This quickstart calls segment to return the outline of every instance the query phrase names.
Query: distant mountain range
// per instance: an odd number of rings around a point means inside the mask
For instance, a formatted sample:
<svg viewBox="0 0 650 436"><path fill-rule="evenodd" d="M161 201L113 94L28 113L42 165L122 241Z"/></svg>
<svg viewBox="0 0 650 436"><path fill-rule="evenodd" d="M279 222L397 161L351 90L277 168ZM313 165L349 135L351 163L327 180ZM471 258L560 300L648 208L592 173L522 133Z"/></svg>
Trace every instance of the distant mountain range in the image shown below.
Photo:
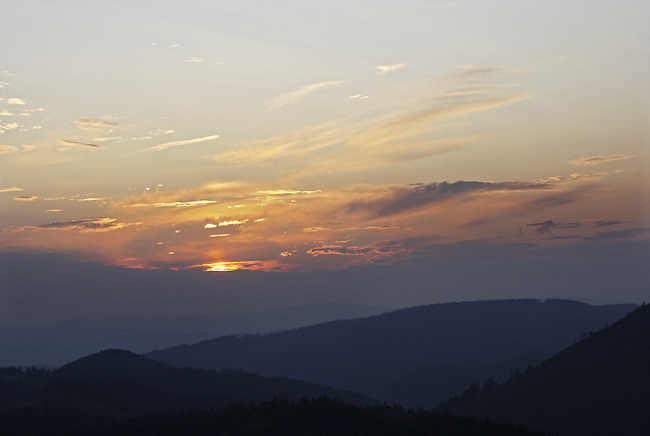
<svg viewBox="0 0 650 436"><path fill-rule="evenodd" d="M333 320L356 318L382 313L387 310L377 307L337 303L316 303L260 312L240 313L229 313L203 316L111 319L105 320L73 320L37 325L23 325L14 323L0 322L0 366L17 365L43 365L57 367L81 356L98 352L103 349L121 348L140 353L184 343L190 343L225 335L240 334L269 333L311 325Z"/></svg>
<svg viewBox="0 0 650 436"><path fill-rule="evenodd" d="M594 333L550 358L537 367L533 368L503 384L485 383L482 388L476 385L462 395L447 402L440 410L503 421L517 422L561 436L580 435L603 436L625 435L634 436L650 435L650 305L645 305L609 327Z"/></svg>
<svg viewBox="0 0 650 436"><path fill-rule="evenodd" d="M521 371L568 346L586 332L600 329L624 316L638 306L628 305L595 306L568 300L499 300L441 304L410 308L365 318L332 322L266 335L246 335L222 337L192 345L184 345L151 352L148 357L178 366L212 369L239 368L269 376L282 376L359 392L381 400L400 402L404 405L430 407L460 392L471 384L489 379L506 380L513 372Z"/></svg>

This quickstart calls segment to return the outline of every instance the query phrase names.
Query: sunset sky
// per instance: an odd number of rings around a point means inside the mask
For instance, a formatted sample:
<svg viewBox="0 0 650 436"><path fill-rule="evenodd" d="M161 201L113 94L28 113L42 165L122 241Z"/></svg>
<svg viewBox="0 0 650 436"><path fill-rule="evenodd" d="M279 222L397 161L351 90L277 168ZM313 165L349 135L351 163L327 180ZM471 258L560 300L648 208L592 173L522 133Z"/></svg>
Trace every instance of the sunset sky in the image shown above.
<svg viewBox="0 0 650 436"><path fill-rule="evenodd" d="M516 256L560 256L564 253L603 253L631 244L647 248L650 237L649 195L650 107L650 10L644 1L518 1L230 2L196 1L25 2L8 0L0 13L0 249L8 260L11 256L61 255L70 263L92 261L108 267L209 271L260 270L291 274L430 261L480 245L486 258L509 247L529 247ZM629 294L623 290L615 298L639 301L639 288ZM641 287L642 268L629 272ZM214 272L209 280L232 280Z"/></svg>

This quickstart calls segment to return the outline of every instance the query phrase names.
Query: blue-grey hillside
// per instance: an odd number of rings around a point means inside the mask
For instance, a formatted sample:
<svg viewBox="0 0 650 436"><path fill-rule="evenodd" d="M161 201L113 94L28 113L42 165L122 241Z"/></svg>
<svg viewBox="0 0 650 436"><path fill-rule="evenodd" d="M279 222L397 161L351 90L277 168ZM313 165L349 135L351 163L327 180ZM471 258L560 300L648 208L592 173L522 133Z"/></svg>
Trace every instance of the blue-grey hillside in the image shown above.
<svg viewBox="0 0 650 436"><path fill-rule="evenodd" d="M429 305L400 310L381 315L345 321L336 321L268 335L226 336L192 345L183 345L149 353L148 357L178 366L221 369L238 368L266 375L278 375L351 390L389 401L399 401L404 404L429 406L460 392L470 384L490 378L506 379L513 366L530 356L547 357L568 346L584 332L598 329L621 318L637 306L631 305L594 306L567 300L552 300L542 301L530 299L470 302ZM409 397L395 387L396 383L417 385L425 389L423 402L423 392L415 392ZM450 380L443 386L436 386L441 377Z"/></svg>
<svg viewBox="0 0 650 436"><path fill-rule="evenodd" d="M645 305L614 324L591 335L550 358L538 366L516 377L504 384L486 383L482 388L474 386L459 397L451 399L441 409L449 412L519 423L561 436L580 435L603 436L641 436L650 434L650 305Z"/></svg>

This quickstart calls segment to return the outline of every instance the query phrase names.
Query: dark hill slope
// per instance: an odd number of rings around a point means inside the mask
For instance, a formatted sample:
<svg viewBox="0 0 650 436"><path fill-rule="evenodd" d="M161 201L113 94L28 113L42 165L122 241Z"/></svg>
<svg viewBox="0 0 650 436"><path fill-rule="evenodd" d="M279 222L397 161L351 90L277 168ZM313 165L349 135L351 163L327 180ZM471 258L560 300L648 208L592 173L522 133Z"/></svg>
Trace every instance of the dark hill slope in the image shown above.
<svg viewBox="0 0 650 436"><path fill-rule="evenodd" d="M588 434L593 436L650 435L650 305L636 310L613 325L598 332L557 354L540 365L503 385L490 384L481 392L475 388L461 397L450 400L443 408L448 411L500 420L506 420L523 423L532 427L562 435Z"/></svg>
<svg viewBox="0 0 650 436"><path fill-rule="evenodd" d="M108 350L80 359L52 372L40 371L32 375L25 373L5 378L0 385L11 389L12 395L5 398L0 409L8 407L17 408L32 406L39 408L65 405L84 413L111 416L129 415L133 413L161 413L170 410L196 410L210 406L222 407L235 402L264 401L285 393L291 399L326 396L361 405L373 403L371 399L362 395L280 377L265 377L241 371L224 371L178 368L123 350Z"/></svg>
<svg viewBox="0 0 650 436"><path fill-rule="evenodd" d="M353 406L334 399L321 398L291 402L283 396L258 404L237 404L221 409L209 409L198 411L175 411L160 415L135 415L123 420L82 414L73 410L59 409L40 410L36 409L23 409L0 413L0 436L50 436L54 435L79 436L204 436L212 435L247 436L344 436L350 435L401 436L546 436L540 432L508 424L496 423L421 410L416 411L385 405L369 407Z"/></svg>
<svg viewBox="0 0 650 436"><path fill-rule="evenodd" d="M185 345L149 353L148 357L175 365L203 368L240 368L266 375L279 375L357 391L376 397L391 390L392 384L405 375L425 366L436 368L490 366L533 352L547 357L571 344L582 332L599 329L630 312L635 305L594 306L566 300L502 300L429 305L400 310L386 314L353 320L331 322L269 335L228 336L192 345ZM431 393L431 397L442 401L470 384L474 380L460 377L456 382L456 390ZM391 401L395 398L380 398Z"/></svg>

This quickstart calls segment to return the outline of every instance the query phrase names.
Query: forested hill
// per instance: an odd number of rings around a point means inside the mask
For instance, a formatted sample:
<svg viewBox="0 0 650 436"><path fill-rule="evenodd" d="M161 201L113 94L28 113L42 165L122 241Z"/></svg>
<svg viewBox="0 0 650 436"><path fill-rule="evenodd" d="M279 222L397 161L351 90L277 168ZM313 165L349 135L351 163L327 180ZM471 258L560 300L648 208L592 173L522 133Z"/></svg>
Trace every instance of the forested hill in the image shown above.
<svg viewBox="0 0 650 436"><path fill-rule="evenodd" d="M222 409L206 409L199 411L175 411L157 415L135 415L123 420L106 417L89 415L68 409L24 409L0 413L0 436L50 436L54 435L77 436L202 436L210 435L245 436L343 436L347 435L402 436L549 436L537 431L510 424L497 423L422 410L406 410L398 406L380 405L369 407L353 406L335 399L321 398L309 400L288 401L284 395L262 403L234 404Z"/></svg>
<svg viewBox="0 0 650 436"><path fill-rule="evenodd" d="M267 335L228 336L191 345L185 345L149 353L148 357L175 365L203 368L240 368L266 375L278 375L356 391L388 401L399 401L408 406L430 406L460 392L474 382L479 382L491 377L507 379L510 370L526 356L538 356L536 363L569 345L584 332L598 329L621 318L637 306L631 305L594 306L567 300L498 300L430 305L405 309L366 318L333 322ZM426 389L421 392L414 388L412 396L399 389L399 385L422 386ZM450 381L442 385L435 380Z"/></svg>
<svg viewBox="0 0 650 436"><path fill-rule="evenodd" d="M488 383L481 389L475 386L460 397L451 400L441 409L456 413L524 423L532 427L555 433L561 436L577 435L608 436L637 436L650 434L650 305L645 305L611 326L595 333L552 357L540 365L504 384Z"/></svg>
<svg viewBox="0 0 650 436"><path fill-rule="evenodd" d="M375 401L360 394L280 377L262 377L255 374L232 370L216 371L173 367L124 350L106 350L99 353L82 358L55 371L9 368L0 368L0 409L31 407L45 408L54 407L67 407L87 413L118 417L138 413L162 413L171 410L196 410L207 407L223 407L235 402L263 401L285 393L291 399L326 396L361 405L371 404Z"/></svg>

